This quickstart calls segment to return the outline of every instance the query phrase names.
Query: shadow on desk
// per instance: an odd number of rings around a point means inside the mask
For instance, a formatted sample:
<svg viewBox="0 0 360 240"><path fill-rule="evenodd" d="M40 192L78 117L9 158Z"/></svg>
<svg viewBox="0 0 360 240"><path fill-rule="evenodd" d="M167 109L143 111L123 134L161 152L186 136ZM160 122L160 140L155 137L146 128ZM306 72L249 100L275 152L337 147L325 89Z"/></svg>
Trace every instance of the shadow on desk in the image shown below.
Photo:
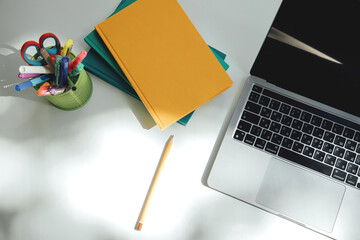
<svg viewBox="0 0 360 240"><path fill-rule="evenodd" d="M17 84L26 81L18 78L19 70L19 66L24 65L28 65L24 63L21 57L20 51L9 45L0 43L0 96L11 96L18 97L33 101L42 102L42 100L46 100L40 98L36 95L35 91L28 91L17 92L13 89Z"/></svg>

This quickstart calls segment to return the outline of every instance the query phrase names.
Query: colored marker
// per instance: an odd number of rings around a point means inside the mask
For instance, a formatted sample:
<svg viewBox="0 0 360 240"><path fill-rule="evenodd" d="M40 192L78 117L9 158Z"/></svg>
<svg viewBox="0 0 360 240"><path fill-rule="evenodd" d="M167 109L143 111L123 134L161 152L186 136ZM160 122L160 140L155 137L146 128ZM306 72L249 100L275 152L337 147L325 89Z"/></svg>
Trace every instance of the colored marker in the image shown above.
<svg viewBox="0 0 360 240"><path fill-rule="evenodd" d="M50 77L47 75L42 75L42 76L35 78L32 79L25 82L19 84L15 86L15 91L21 91L28 88L32 87L36 85L44 82L50 80Z"/></svg>
<svg viewBox="0 0 360 240"><path fill-rule="evenodd" d="M59 85L62 86L65 84L66 84L67 79L68 75L69 59L68 57L63 57L61 61L60 72Z"/></svg>
<svg viewBox="0 0 360 240"><path fill-rule="evenodd" d="M37 94L39 96L43 96L48 95L48 88L50 85L50 83L46 82L38 89Z"/></svg>
<svg viewBox="0 0 360 240"><path fill-rule="evenodd" d="M77 58L76 58L70 62L69 67L69 71L71 71L75 68L76 68L77 65L82 62L82 60L86 57L87 53L86 51L81 51Z"/></svg>
<svg viewBox="0 0 360 240"><path fill-rule="evenodd" d="M70 76L71 76L73 77L78 75L84 68L84 64L80 63L70 72Z"/></svg>
<svg viewBox="0 0 360 240"><path fill-rule="evenodd" d="M55 60L55 85L59 85L60 73L61 62L62 56L60 55L56 55Z"/></svg>
<svg viewBox="0 0 360 240"><path fill-rule="evenodd" d="M30 66L26 65L24 66L20 66L19 68L19 72L22 73L28 73L45 74L51 74L55 72L51 70L46 66Z"/></svg>
<svg viewBox="0 0 360 240"><path fill-rule="evenodd" d="M40 74L32 73L19 73L18 77L22 79L34 78L37 77L41 76Z"/></svg>
<svg viewBox="0 0 360 240"><path fill-rule="evenodd" d="M46 49L42 48L40 49L40 53L45 60L51 70L54 71L55 65L55 63L49 54Z"/></svg>
<svg viewBox="0 0 360 240"><path fill-rule="evenodd" d="M71 51L73 45L73 41L74 40L71 39L67 40L62 50L61 55L62 56L66 56L68 57L70 51Z"/></svg>

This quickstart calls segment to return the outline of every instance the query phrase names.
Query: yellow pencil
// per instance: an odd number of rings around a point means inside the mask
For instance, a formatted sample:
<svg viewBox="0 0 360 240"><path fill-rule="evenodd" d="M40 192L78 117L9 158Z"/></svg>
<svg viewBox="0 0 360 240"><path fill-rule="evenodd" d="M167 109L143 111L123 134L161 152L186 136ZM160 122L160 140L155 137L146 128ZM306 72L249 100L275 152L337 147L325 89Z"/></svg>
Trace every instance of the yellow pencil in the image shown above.
<svg viewBox="0 0 360 240"><path fill-rule="evenodd" d="M173 141L173 135L171 135L167 141L165 145L161 156L157 167L154 174L152 181L150 185L145 199L141 210L135 226L135 230L140 231L143 225L143 222L147 211L148 205L154 190L155 186L160 174L168 154L169 154Z"/></svg>

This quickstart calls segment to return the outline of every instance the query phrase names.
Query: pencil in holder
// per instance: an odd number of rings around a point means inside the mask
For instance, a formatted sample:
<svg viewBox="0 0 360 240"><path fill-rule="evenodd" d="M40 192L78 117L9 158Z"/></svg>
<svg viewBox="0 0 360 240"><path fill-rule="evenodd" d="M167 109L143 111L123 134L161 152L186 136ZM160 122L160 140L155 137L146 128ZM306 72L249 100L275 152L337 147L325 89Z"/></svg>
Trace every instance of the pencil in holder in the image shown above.
<svg viewBox="0 0 360 240"><path fill-rule="evenodd" d="M46 99L56 107L60 109L69 111L78 109L85 105L90 99L92 94L93 89L93 85L90 77L87 72L83 68L77 76L69 76L68 79L69 89L63 93L54 96L50 95L44 96ZM69 55L70 60L76 59L76 55L72 52L70 52ZM39 85L34 86L35 90L37 90L41 87ZM38 56L36 55L32 58L36 59Z"/></svg>

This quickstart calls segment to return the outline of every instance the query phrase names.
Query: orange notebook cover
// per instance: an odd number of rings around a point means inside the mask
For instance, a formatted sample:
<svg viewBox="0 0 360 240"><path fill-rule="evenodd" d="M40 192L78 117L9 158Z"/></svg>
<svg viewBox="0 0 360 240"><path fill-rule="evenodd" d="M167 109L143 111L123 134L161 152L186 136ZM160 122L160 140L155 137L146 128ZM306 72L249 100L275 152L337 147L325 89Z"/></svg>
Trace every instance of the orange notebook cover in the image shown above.
<svg viewBox="0 0 360 240"><path fill-rule="evenodd" d="M99 24L95 28L134 88L160 129L164 129L232 86L232 81L209 48L176 0L138 0L131 5Z"/></svg>

